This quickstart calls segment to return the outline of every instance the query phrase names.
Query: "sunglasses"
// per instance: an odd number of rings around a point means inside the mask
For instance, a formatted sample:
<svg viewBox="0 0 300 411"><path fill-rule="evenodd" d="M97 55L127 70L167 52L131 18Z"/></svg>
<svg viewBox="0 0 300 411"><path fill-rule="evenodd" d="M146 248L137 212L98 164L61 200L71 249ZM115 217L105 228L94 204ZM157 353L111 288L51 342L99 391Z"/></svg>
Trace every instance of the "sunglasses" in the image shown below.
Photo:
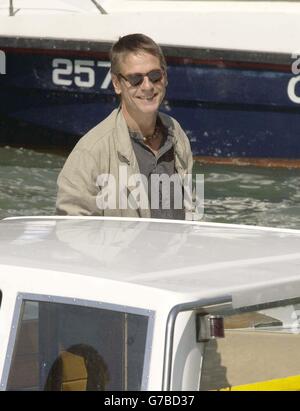
<svg viewBox="0 0 300 411"><path fill-rule="evenodd" d="M164 74L162 70L156 69L158 70L153 70L145 74L140 73L130 74L126 77L120 73L119 72L118 76L129 82L131 86L135 87L140 86L144 81L144 77L148 77L151 82L154 83L158 82L162 79Z"/></svg>

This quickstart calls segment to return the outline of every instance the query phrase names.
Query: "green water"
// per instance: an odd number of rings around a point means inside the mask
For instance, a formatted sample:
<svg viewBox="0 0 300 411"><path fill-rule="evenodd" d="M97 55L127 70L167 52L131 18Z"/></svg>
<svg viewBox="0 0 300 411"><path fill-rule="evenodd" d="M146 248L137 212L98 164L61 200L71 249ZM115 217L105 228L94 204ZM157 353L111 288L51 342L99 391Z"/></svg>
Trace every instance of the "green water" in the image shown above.
<svg viewBox="0 0 300 411"><path fill-rule="evenodd" d="M196 172L205 174L205 210L204 221L209 221L295 228L300 229L300 170L295 170L249 167L215 166L196 166ZM66 156L50 153L43 153L27 149L4 147L0 149L0 218L12 216L39 215L54 215L56 192L56 180L59 172L65 160Z"/></svg>

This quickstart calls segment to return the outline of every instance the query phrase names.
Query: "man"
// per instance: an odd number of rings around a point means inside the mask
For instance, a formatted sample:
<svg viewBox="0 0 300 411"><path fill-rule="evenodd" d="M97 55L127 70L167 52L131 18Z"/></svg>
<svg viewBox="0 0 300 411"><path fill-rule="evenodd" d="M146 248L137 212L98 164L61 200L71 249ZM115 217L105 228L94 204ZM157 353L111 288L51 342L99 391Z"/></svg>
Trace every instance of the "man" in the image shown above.
<svg viewBox="0 0 300 411"><path fill-rule="evenodd" d="M81 138L68 158L58 178L57 214L80 215L97 215L112 216L184 219L187 210L183 200L183 182L187 175L191 175L193 162L189 141L177 121L166 115L158 112L166 92L167 80L166 63L160 47L150 38L142 34L132 34L120 38L111 48L111 72L113 87L121 102L120 107L116 109L103 121ZM172 187L166 188L162 177L168 177ZM178 190L178 180L181 184Z"/></svg>

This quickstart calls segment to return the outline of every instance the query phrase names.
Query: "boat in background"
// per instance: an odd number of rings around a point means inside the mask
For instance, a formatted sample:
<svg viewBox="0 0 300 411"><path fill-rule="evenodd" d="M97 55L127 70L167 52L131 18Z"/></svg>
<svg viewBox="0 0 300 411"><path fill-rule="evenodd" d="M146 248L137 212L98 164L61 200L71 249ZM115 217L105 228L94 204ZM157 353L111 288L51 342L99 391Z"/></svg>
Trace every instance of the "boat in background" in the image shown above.
<svg viewBox="0 0 300 411"><path fill-rule="evenodd" d="M176 118L184 128L190 140L195 159L210 163L237 164L249 164L269 166L300 167L300 57L298 37L298 25L300 14L300 2L152 1L108 0L99 1L59 0L50 3L31 0L8 1L0 0L0 49L2 53L2 74L0 78L0 144L50 146L70 149L84 133L106 117L118 104L111 83L108 53L111 46L121 35L142 31L161 45L167 59L169 86L162 110Z"/></svg>

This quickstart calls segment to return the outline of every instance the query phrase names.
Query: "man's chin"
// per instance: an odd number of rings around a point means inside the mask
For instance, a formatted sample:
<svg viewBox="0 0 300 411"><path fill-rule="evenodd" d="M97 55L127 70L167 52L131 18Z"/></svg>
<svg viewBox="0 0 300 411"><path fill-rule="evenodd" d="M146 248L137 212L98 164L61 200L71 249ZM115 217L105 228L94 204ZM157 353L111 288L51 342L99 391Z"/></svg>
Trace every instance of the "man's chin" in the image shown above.
<svg viewBox="0 0 300 411"><path fill-rule="evenodd" d="M159 104L152 102L150 105L149 103L143 104L138 104L139 111L145 114L149 114L153 113L153 114L157 112L159 108Z"/></svg>

